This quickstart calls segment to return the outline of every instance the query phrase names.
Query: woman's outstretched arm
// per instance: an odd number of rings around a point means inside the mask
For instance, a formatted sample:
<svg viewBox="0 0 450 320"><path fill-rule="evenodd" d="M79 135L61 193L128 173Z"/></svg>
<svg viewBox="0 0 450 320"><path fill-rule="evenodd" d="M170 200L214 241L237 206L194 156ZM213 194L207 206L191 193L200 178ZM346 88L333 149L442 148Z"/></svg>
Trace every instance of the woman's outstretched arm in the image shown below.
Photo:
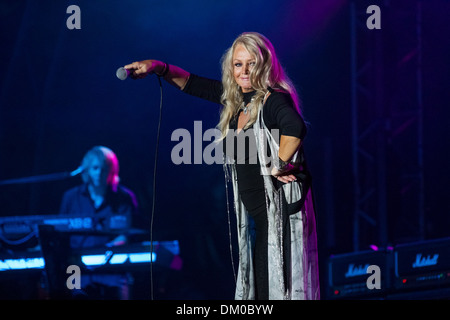
<svg viewBox="0 0 450 320"><path fill-rule="evenodd" d="M189 78L190 73L179 67L174 65L170 65L161 61L155 60L142 60L144 61L134 62L123 67L128 70L130 70L130 74L133 79L140 79L145 77L150 74L155 74L164 78L167 82L176 87L182 90L186 84Z"/></svg>

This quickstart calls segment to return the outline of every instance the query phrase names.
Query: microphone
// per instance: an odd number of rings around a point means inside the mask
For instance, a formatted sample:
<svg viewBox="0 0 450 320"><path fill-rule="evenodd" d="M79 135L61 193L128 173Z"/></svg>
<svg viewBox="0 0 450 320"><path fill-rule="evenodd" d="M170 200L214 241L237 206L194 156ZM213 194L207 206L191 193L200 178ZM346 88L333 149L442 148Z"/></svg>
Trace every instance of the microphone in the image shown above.
<svg viewBox="0 0 450 320"><path fill-rule="evenodd" d="M121 80L125 80L130 74L130 70L125 69L124 67L121 67L117 69L116 74L117 78Z"/></svg>
<svg viewBox="0 0 450 320"><path fill-rule="evenodd" d="M70 172L54 173L42 175L14 179L4 180L0 181L0 186L3 185L19 184L32 183L60 180L76 176L82 173L85 169L81 166L76 169Z"/></svg>
<svg viewBox="0 0 450 320"><path fill-rule="evenodd" d="M75 170L74 169L71 173L70 171L70 177L72 177L76 176L80 174L84 171L84 168L81 166L79 167Z"/></svg>

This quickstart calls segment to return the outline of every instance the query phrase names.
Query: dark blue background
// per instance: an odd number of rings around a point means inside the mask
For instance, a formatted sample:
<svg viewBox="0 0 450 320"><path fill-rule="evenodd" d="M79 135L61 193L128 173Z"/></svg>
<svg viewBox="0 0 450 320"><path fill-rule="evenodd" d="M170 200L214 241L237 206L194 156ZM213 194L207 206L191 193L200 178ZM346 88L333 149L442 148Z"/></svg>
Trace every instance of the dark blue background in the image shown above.
<svg viewBox="0 0 450 320"><path fill-rule="evenodd" d="M314 181L318 214L319 242L323 262L328 254L352 251L352 209L350 85L350 49L349 0L226 1L22 1L0 1L0 180L73 170L78 167L84 153L94 145L105 145L115 150L120 162L122 183L136 192L142 212L149 218L152 210L153 171L160 98L159 84L155 76L138 81L116 79L115 72L118 67L143 59L158 59L203 76L220 78L220 58L238 34L245 31L256 31L265 35L273 42L281 61L300 93L305 117L310 124L305 146ZM184 291L180 288L180 296L188 298L232 298L234 286L230 255L223 169L220 165L173 165L170 152L177 142L170 141L174 129L185 128L193 134L194 121L202 121L203 130L216 127L220 106L183 94L163 81L163 104L153 233L155 240L179 240L184 262ZM424 134L427 238L449 236L449 168L449 35L448 16L450 1L423 1L424 19ZM0 187L0 216L57 214L63 191L81 181L75 178L70 180ZM66 26L67 6L77 4L81 10L81 30L69 30ZM400 19L382 20L382 27L393 30L401 23ZM386 16L400 14L393 4ZM395 222L395 212L389 212L388 223ZM387 169L394 173L397 169L392 162ZM234 223L232 240L235 248ZM370 29L361 35L369 37ZM396 243L395 234L389 241ZM324 158L331 151L331 158Z"/></svg>

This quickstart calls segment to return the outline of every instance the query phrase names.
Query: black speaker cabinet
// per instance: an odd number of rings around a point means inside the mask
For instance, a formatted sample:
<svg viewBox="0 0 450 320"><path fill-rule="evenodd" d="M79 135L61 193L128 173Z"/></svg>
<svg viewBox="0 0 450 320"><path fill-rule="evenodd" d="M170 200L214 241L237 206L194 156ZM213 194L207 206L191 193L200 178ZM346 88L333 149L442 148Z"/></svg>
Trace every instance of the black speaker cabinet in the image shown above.
<svg viewBox="0 0 450 320"><path fill-rule="evenodd" d="M391 279L393 264L393 259L392 250L383 249L375 251L363 251L330 256L328 263L328 278L327 297L330 299L344 299L375 298L384 295L391 287ZM377 287L372 286L378 280L379 282Z"/></svg>
<svg viewBox="0 0 450 320"><path fill-rule="evenodd" d="M450 286L450 238L437 239L394 246L395 263L394 285L397 290L401 290Z"/></svg>

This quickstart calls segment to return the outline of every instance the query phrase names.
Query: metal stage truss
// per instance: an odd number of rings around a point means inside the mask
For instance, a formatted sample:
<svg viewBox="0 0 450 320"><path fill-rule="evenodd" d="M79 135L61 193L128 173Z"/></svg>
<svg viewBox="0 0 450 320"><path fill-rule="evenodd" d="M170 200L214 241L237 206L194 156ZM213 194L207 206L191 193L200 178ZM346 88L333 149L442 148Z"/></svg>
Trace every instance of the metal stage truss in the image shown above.
<svg viewBox="0 0 450 320"><path fill-rule="evenodd" d="M422 88L422 1L376 1L380 9L381 29L369 29L366 22L370 14L366 10L374 2L357 0L350 3L351 99L353 202L353 248L355 252L367 248L372 244L385 246L392 242L424 239L424 184L423 161L423 111Z"/></svg>

